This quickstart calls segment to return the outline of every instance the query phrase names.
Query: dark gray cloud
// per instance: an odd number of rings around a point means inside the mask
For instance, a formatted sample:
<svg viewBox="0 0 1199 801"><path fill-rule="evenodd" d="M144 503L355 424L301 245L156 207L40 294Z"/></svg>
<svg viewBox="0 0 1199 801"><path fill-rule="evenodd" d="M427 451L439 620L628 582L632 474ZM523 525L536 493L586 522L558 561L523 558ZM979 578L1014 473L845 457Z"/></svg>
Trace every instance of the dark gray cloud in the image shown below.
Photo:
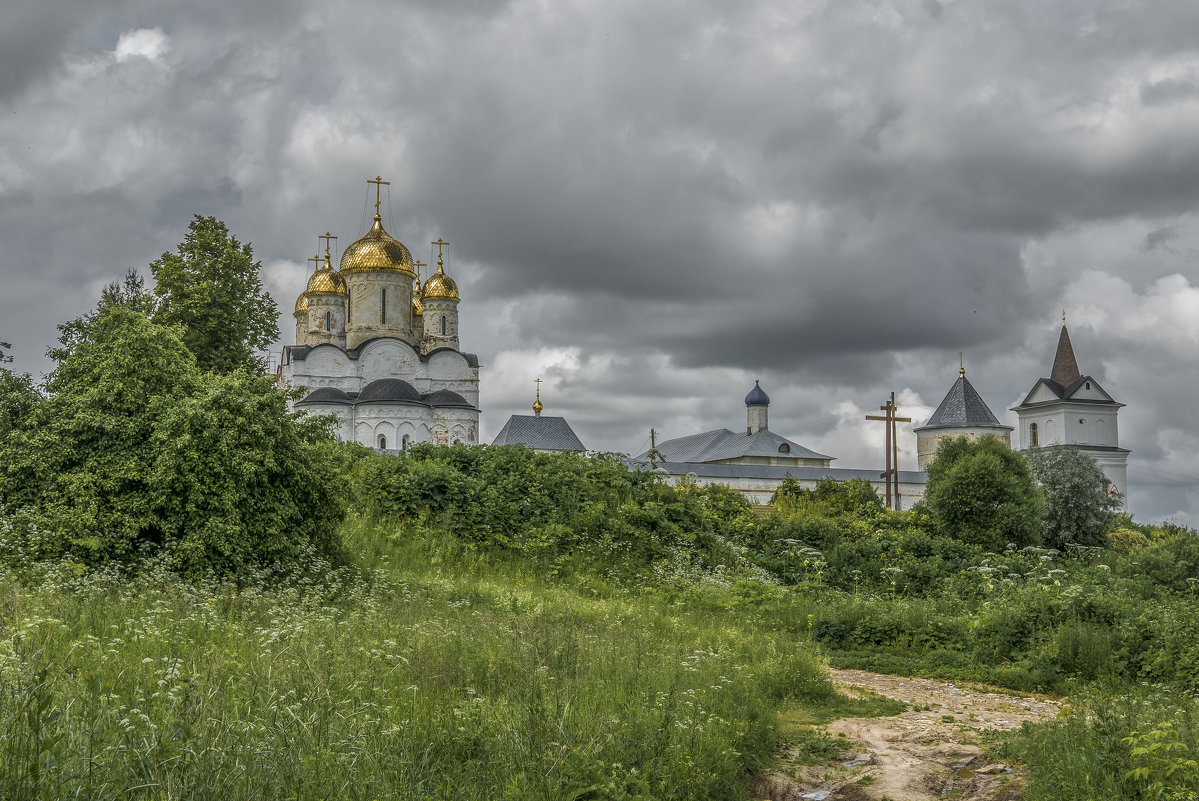
<svg viewBox="0 0 1199 801"><path fill-rule="evenodd" d="M874 435L859 418L894 388L914 410L931 411L954 378L962 350L976 385L1001 416L1049 367L1060 309L1069 307L1080 361L1124 402L1122 436L1140 463L1131 491L1138 513L1199 521L1199 450L1182 448L1195 381L1179 369L1196 345L1199 175L1198 5L1180 0L1156 3L1152 12L1113 0L802 2L613 2L193 3L128 0L100 6L60 3L15 9L0 36L0 232L6 247L0 329L23 369L42 371L55 323L85 311L104 283L176 246L193 214L217 215L262 258L267 284L287 316L321 232L331 229L346 246L369 222L367 176L390 178L384 213L389 229L427 261L431 239L450 239L450 267L463 286L463 344L484 357L484 432L526 406L534 374L550 379L548 397L596 447L636 450L648 430L741 425L741 398L756 377L772 392L772 426L852 465L871 458Z"/></svg>

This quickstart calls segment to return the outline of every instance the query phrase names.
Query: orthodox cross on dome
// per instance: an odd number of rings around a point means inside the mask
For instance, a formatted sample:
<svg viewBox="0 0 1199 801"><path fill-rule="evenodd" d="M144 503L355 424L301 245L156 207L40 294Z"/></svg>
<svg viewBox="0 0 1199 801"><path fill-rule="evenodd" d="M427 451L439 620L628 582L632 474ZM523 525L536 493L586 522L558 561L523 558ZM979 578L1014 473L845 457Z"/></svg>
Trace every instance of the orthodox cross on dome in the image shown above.
<svg viewBox="0 0 1199 801"><path fill-rule="evenodd" d="M428 266L425 263L415 259L414 264L414 268L416 276L416 280L419 285L421 280L420 269L421 267Z"/></svg>
<svg viewBox="0 0 1199 801"><path fill-rule="evenodd" d="M390 185L390 181L383 181L380 176L376 176L376 179L367 179L367 183L372 183L376 185L375 217L378 218L381 204L381 198L380 191L382 185Z"/></svg>
<svg viewBox="0 0 1199 801"><path fill-rule="evenodd" d="M1064 309L1062 312L1062 323L1064 327L1066 324L1066 312Z"/></svg>
<svg viewBox="0 0 1199 801"><path fill-rule="evenodd" d="M445 241L439 237L439 239L431 243L432 244L438 246L438 272L443 274L443 261L442 248L449 245L448 241Z"/></svg>
<svg viewBox="0 0 1199 801"><path fill-rule="evenodd" d="M542 379L536 377L535 382L537 386L536 391L536 398L532 408L534 411L536 416L540 416L541 411L544 407L540 400L539 391L540 393L540 383L542 383Z"/></svg>
<svg viewBox="0 0 1199 801"><path fill-rule="evenodd" d="M318 271L321 260L319 254L317 256L311 257L306 260L314 263L314 272Z"/></svg>
<svg viewBox="0 0 1199 801"><path fill-rule="evenodd" d="M959 352L959 358L960 364L959 377L964 378L966 374L964 367L964 356L963 352Z"/></svg>
<svg viewBox="0 0 1199 801"><path fill-rule="evenodd" d="M330 258L330 243L332 239L338 238L327 231L325 235L319 235L319 238L324 239L326 247L325 250L325 261L328 262Z"/></svg>

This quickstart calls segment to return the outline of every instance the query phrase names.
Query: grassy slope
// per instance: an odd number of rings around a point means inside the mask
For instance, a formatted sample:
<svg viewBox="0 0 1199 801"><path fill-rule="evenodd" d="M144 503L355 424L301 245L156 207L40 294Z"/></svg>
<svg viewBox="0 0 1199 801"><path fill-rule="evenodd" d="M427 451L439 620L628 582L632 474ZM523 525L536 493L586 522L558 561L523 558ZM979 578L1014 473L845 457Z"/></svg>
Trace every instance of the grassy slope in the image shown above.
<svg viewBox="0 0 1199 801"><path fill-rule="evenodd" d="M777 712L834 701L826 672L801 632L788 634L775 620L744 615L717 589L688 602L646 593L630 597L592 577L579 589L539 578L518 561L496 564L446 545L402 546L358 520L346 526L347 544L362 559L356 573L343 569L319 581L295 578L270 589L185 583L153 569L132 580L49 571L36 585L0 578L0 761L0 796L7 798L622 798L735 798L744 796L745 774L774 753Z"/></svg>

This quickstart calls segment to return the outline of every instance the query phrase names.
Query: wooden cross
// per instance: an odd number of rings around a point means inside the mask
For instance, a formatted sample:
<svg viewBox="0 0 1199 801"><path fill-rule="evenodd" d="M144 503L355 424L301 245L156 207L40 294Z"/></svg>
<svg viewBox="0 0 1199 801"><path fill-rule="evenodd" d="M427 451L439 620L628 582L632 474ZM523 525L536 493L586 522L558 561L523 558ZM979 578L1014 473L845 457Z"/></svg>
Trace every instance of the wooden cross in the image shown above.
<svg viewBox="0 0 1199 801"><path fill-rule="evenodd" d="M439 272L442 272L442 249L444 246L448 246L449 243L440 238L438 240L430 243L438 247L438 264Z"/></svg>
<svg viewBox="0 0 1199 801"><path fill-rule="evenodd" d="M898 455L896 429L896 422L911 422L911 418L901 418L896 415L898 409L895 399L895 393L891 391L890 396L885 405L878 407L886 414L883 416L867 415L865 419L873 421L882 421L886 423L885 451L886 470L879 476L886 479L886 508L898 510L901 506L900 498L898 472ZM892 483L894 483L894 507L892 503Z"/></svg>
<svg viewBox="0 0 1199 801"><path fill-rule="evenodd" d="M325 257L326 261L328 261L330 253L330 241L339 237L331 235L331 233L327 231L325 235L319 235L318 238L324 239L326 244Z"/></svg>
<svg viewBox="0 0 1199 801"><path fill-rule="evenodd" d="M382 185L390 185L390 181L382 181L381 176L377 176L376 179L367 179L367 183L372 183L376 185L376 204L375 215L379 217L379 212L381 204L380 190Z"/></svg>

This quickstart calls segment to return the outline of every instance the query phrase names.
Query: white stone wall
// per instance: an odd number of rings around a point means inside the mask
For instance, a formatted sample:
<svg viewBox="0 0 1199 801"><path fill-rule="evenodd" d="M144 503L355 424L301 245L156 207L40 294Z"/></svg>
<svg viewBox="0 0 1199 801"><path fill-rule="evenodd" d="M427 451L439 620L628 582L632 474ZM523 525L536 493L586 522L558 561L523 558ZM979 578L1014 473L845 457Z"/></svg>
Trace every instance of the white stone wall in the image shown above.
<svg viewBox="0 0 1199 801"><path fill-rule="evenodd" d="M752 504L767 504L782 480L773 479L710 477L697 475L693 477L698 486L707 486L713 484L721 484L739 492ZM924 496L924 484L900 483L900 509L907 510ZM885 486L881 478L876 481L872 479L872 484L880 496L885 496ZM808 489L816 489L816 480L797 479L799 484ZM672 486L678 484L684 476L670 475L663 478Z"/></svg>
<svg viewBox="0 0 1199 801"><path fill-rule="evenodd" d="M308 330L302 342L309 345L328 343L341 347L345 347L345 323L346 305L344 297L330 294L315 294L309 296L308 313Z"/></svg>
<svg viewBox="0 0 1199 801"><path fill-rule="evenodd" d="M422 339L422 349L427 352L440 347L448 347L456 349L459 347L457 302L449 299L434 299L424 301L424 331ZM445 318L445 334L442 333L442 318Z"/></svg>
<svg viewBox="0 0 1199 801"><path fill-rule="evenodd" d="M366 340L375 337L392 337L408 341L412 334L412 305L413 283L412 276L397 272L352 272L344 275L349 293L349 318L346 328L347 347L354 348ZM384 314L383 293L386 289L386 313Z"/></svg>
<svg viewBox="0 0 1199 801"><path fill-rule="evenodd" d="M1022 450L1033 446L1031 439L1031 424L1037 423L1038 445L1073 444L1118 447L1117 407L1064 401L1059 403L1025 410L1018 413L1018 440Z"/></svg>
<svg viewBox="0 0 1199 801"><path fill-rule="evenodd" d="M747 432L751 435L760 431L768 428L768 407L764 406L747 406Z"/></svg>

